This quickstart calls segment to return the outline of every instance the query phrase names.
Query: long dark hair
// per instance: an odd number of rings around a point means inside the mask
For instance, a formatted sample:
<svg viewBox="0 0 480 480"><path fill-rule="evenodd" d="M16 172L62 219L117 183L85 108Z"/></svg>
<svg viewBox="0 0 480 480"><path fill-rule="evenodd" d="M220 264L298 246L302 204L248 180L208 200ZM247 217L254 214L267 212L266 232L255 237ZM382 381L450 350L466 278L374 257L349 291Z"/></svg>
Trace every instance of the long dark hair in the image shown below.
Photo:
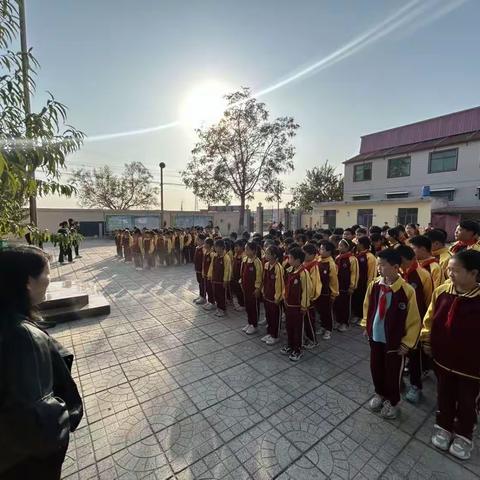
<svg viewBox="0 0 480 480"><path fill-rule="evenodd" d="M48 260L47 254L37 247L31 246L20 246L6 249L0 252L0 307L3 313L14 313L24 315L28 317L32 316L32 306L30 297L27 286L30 277L34 278L38 278L44 270Z"/></svg>

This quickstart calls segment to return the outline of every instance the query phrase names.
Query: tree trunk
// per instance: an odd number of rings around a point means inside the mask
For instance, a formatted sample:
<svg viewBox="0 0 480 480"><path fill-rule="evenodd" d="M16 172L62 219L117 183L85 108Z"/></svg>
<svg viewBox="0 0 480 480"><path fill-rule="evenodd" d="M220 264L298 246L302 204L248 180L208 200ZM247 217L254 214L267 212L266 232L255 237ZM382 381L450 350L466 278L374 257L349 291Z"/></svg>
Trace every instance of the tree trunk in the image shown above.
<svg viewBox="0 0 480 480"><path fill-rule="evenodd" d="M245 230L245 198L243 197L239 200L241 200L239 219L238 234L241 235Z"/></svg>

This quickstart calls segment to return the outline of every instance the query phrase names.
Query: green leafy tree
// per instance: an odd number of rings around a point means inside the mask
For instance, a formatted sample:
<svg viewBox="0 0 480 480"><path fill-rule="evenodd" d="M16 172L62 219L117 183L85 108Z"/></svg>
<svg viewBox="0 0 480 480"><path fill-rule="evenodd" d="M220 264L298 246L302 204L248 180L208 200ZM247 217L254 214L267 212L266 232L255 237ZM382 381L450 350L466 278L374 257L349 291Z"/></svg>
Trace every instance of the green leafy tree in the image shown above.
<svg viewBox="0 0 480 480"><path fill-rule="evenodd" d="M0 0L0 189L3 196L0 206L0 235L8 233L22 234L26 216L25 205L30 196L41 196L52 193L67 195L71 195L74 188L61 182L61 174L67 155L79 149L83 139L83 133L66 124L67 109L50 94L46 104L36 112L27 113L22 68L22 53L17 51L17 40L19 33L19 8L16 0ZM40 67L30 48L28 52L29 66L27 82L29 94L35 93L36 68ZM34 179L33 171L38 171L40 179Z"/></svg>
<svg viewBox="0 0 480 480"><path fill-rule="evenodd" d="M343 200L343 176L336 173L334 166L330 164L327 159L324 164L319 167L315 167L311 170L306 170L306 178L292 189L293 199L290 206L306 211L311 211L315 203Z"/></svg>
<svg viewBox="0 0 480 480"><path fill-rule="evenodd" d="M126 210L132 208L146 208L157 205L159 192L152 184L153 177L149 170L140 162L133 162L125 165L125 170L121 176L115 175L109 167L105 166L91 171L83 169L76 170L73 174L72 183L77 189L80 204L85 207L92 208L104 208L114 210Z"/></svg>
<svg viewBox="0 0 480 480"><path fill-rule="evenodd" d="M216 124L207 128L196 129L198 140L192 151L192 159L181 173L183 181L198 197L208 203L219 202L231 203L232 198L239 198L240 205L239 231L243 230L246 201L253 198L255 191L261 190L274 198L279 189L280 175L293 170L293 159L295 152L292 141L299 126L292 117L283 117L270 121L270 116L265 104L251 97L249 88L245 88L226 96L227 107L221 120Z"/></svg>

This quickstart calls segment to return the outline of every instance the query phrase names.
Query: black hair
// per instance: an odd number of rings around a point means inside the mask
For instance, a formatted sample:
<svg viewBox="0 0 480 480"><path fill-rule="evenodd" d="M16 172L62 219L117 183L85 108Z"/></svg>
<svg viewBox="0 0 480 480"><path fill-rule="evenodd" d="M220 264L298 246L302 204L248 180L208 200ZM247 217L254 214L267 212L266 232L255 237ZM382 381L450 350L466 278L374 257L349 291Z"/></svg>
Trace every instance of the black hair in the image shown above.
<svg viewBox="0 0 480 480"><path fill-rule="evenodd" d="M366 235L367 233L367 229L363 228L364 227L360 227L356 229L355 233L361 233Z"/></svg>
<svg viewBox="0 0 480 480"><path fill-rule="evenodd" d="M379 241L382 241L383 244L385 241L384 237L380 234L382 233L374 233L370 235L370 239L371 243Z"/></svg>
<svg viewBox="0 0 480 480"><path fill-rule="evenodd" d="M412 223L408 223L407 226L414 229L418 232L419 231L418 226L419 228L418 224Z"/></svg>
<svg viewBox="0 0 480 480"><path fill-rule="evenodd" d="M246 240L247 242L250 238L250 233L248 231L244 231L242 235L242 238Z"/></svg>
<svg viewBox="0 0 480 480"><path fill-rule="evenodd" d="M300 260L301 263L303 263L305 259L305 254L303 250L301 248L297 247L289 250L288 254L292 256L295 260Z"/></svg>
<svg viewBox="0 0 480 480"><path fill-rule="evenodd" d="M382 230L379 226L374 225L370 227L369 230L370 235L375 234L379 234L383 231Z"/></svg>
<svg viewBox="0 0 480 480"><path fill-rule="evenodd" d="M432 248L432 242L430 238L429 238L425 235L418 235L409 239L409 243L417 247L424 247L427 251L431 252Z"/></svg>
<svg viewBox="0 0 480 480"><path fill-rule="evenodd" d="M406 231L405 226L401 224L398 224L396 227L396 229L400 232L401 232L405 233Z"/></svg>
<svg viewBox="0 0 480 480"><path fill-rule="evenodd" d="M389 225L383 225L385 226L381 227L381 231L383 232L387 231L387 232L389 231L391 227L387 226Z"/></svg>
<svg viewBox="0 0 480 480"><path fill-rule="evenodd" d="M409 246L405 245L401 245L396 248L396 250L401 258L405 259L409 261L414 260L415 258L415 253L413 249Z"/></svg>
<svg viewBox="0 0 480 480"><path fill-rule="evenodd" d="M226 238L224 239L225 247L226 251L233 251L233 241L230 239Z"/></svg>
<svg viewBox="0 0 480 480"><path fill-rule="evenodd" d="M326 235L330 236L332 233L333 232L329 229L326 229L321 232L322 235Z"/></svg>
<svg viewBox="0 0 480 480"><path fill-rule="evenodd" d="M305 253L305 254L312 255L316 255L317 253L317 248L311 243L306 243L302 248Z"/></svg>
<svg viewBox="0 0 480 480"><path fill-rule="evenodd" d="M362 245L365 249L370 250L371 246L371 242L369 238L365 236L364 237L360 237L357 241L359 245Z"/></svg>
<svg viewBox="0 0 480 480"><path fill-rule="evenodd" d="M447 237L446 232L440 229L434 229L425 233L425 237L429 238L432 243L434 242L438 242L444 245L445 245Z"/></svg>
<svg viewBox="0 0 480 480"><path fill-rule="evenodd" d="M344 229L342 228L335 228L333 232L333 235L342 235L344 231Z"/></svg>
<svg viewBox="0 0 480 480"><path fill-rule="evenodd" d="M250 250L251 251L255 252L256 256L259 256L260 252L261 254L261 249L260 245L256 242L252 240L247 242L245 248Z"/></svg>
<svg viewBox="0 0 480 480"><path fill-rule="evenodd" d="M389 228L387 231L387 232L389 236L394 238L397 240L399 240L400 234L400 230L398 226L397 227Z"/></svg>
<svg viewBox="0 0 480 480"><path fill-rule="evenodd" d="M232 240L236 240L238 237L237 233L233 231L234 232L231 232L229 236Z"/></svg>
<svg viewBox="0 0 480 480"><path fill-rule="evenodd" d="M197 235L197 238L201 240L205 240L206 239L206 235L202 233L201 233Z"/></svg>
<svg viewBox="0 0 480 480"><path fill-rule="evenodd" d="M214 245L216 247L217 247L221 248L225 250L226 249L226 245L224 240L223 239L222 239L215 240Z"/></svg>
<svg viewBox="0 0 480 480"><path fill-rule="evenodd" d="M388 248L378 252L377 256L379 259L383 259L388 263L393 266L397 265L400 266L401 264L401 257L399 253L398 254L398 249Z"/></svg>
<svg viewBox="0 0 480 480"><path fill-rule="evenodd" d="M281 262L283 259L283 255L282 250L278 247L274 245L272 245L268 247L266 251L270 253L277 261Z"/></svg>
<svg viewBox="0 0 480 480"><path fill-rule="evenodd" d="M294 243L294 239L290 237L286 238L285 237L284 243L287 247L293 243Z"/></svg>
<svg viewBox="0 0 480 480"><path fill-rule="evenodd" d="M20 246L8 248L0 252L0 302L2 313L19 314L31 317L32 313L32 304L27 286L30 278L38 278L44 270L48 262L48 257L46 253L38 247L32 246Z"/></svg>
<svg viewBox="0 0 480 480"><path fill-rule="evenodd" d="M355 244L350 240L342 238L342 239L339 240L339 246L341 242L342 243L347 244L348 248L349 252L350 251L355 247Z"/></svg>
<svg viewBox="0 0 480 480"><path fill-rule="evenodd" d="M346 228L342 231L344 232L342 233L349 232L353 235L354 234L354 230L351 228Z"/></svg>
<svg viewBox="0 0 480 480"><path fill-rule="evenodd" d="M213 239L209 237L205 239L205 245L211 247L213 247L214 243Z"/></svg>
<svg viewBox="0 0 480 480"><path fill-rule="evenodd" d="M291 249L301 248L298 243L294 242L293 242L288 246L287 251L288 254Z"/></svg>
<svg viewBox="0 0 480 480"><path fill-rule="evenodd" d="M332 254L335 252L336 248L334 244L328 240L322 240L319 244L320 248L321 247L323 246L325 250L331 252Z"/></svg>
<svg viewBox="0 0 480 480"><path fill-rule="evenodd" d="M353 232L360 227L360 225L356 224L355 224L349 229L352 230Z"/></svg>
<svg viewBox="0 0 480 480"><path fill-rule="evenodd" d="M478 222L470 220L464 220L459 223L460 228L473 232L474 235L479 235L480 233L480 226Z"/></svg>
<svg viewBox="0 0 480 480"><path fill-rule="evenodd" d="M301 242L306 243L307 239L306 235L304 234L298 234L297 237L297 241L303 241Z"/></svg>
<svg viewBox="0 0 480 480"><path fill-rule="evenodd" d="M464 250L459 252L452 257L460 262L464 268L468 271L477 270L480 274L480 252L472 249L467 249L469 250Z"/></svg>
<svg viewBox="0 0 480 480"><path fill-rule="evenodd" d="M245 247L245 245L246 243L244 239L239 239L234 242L234 247L237 246L242 248L243 250Z"/></svg>

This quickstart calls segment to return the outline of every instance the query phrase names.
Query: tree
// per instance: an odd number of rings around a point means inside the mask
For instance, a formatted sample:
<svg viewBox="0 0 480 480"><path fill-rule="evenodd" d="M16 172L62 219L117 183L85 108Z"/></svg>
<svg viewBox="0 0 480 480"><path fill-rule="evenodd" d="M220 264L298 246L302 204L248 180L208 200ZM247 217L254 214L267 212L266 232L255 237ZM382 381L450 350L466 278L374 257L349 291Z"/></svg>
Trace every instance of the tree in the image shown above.
<svg viewBox="0 0 480 480"><path fill-rule="evenodd" d="M26 93L24 89L22 66L22 53L17 51L15 43L19 34L19 8L16 0L0 0L0 7L0 188L2 195L0 206L0 235L8 233L21 234L25 221L25 204L30 196L40 196L51 193L71 195L74 187L61 183L61 171L65 164L66 156L80 148L84 136L83 133L66 124L66 106L60 103L50 94L47 102L38 112L26 113ZM30 94L34 94L36 71L39 65L30 48L27 54L29 61L26 83ZM37 180L32 175L37 170L42 178Z"/></svg>
<svg viewBox="0 0 480 480"><path fill-rule="evenodd" d="M283 117L270 121L266 106L250 96L250 89L245 88L226 96L227 107L221 120L215 125L205 128L196 129L198 140L192 151L192 159L181 173L183 181L201 199L208 203L217 202L231 203L232 197L240 199L239 231L244 229L244 216L246 201L252 199L256 190L261 190L273 196L278 189L279 176L293 169L293 159L295 152L292 141L299 126L292 117Z"/></svg>
<svg viewBox="0 0 480 480"><path fill-rule="evenodd" d="M157 198L159 193L158 188L152 186L151 182L153 177L149 170L140 162L133 162L125 165L125 169L122 175L118 176L113 173L110 167L106 166L90 171L82 169L74 171L72 183L78 190L79 201L82 206L92 208L105 208L115 210L126 210L132 208L147 208L158 203Z"/></svg>
<svg viewBox="0 0 480 480"><path fill-rule="evenodd" d="M343 200L343 178L341 174L335 173L335 167L326 160L324 164L319 167L315 167L311 170L307 170L305 180L301 182L292 190L293 198L291 205L306 211L311 211L315 203Z"/></svg>

